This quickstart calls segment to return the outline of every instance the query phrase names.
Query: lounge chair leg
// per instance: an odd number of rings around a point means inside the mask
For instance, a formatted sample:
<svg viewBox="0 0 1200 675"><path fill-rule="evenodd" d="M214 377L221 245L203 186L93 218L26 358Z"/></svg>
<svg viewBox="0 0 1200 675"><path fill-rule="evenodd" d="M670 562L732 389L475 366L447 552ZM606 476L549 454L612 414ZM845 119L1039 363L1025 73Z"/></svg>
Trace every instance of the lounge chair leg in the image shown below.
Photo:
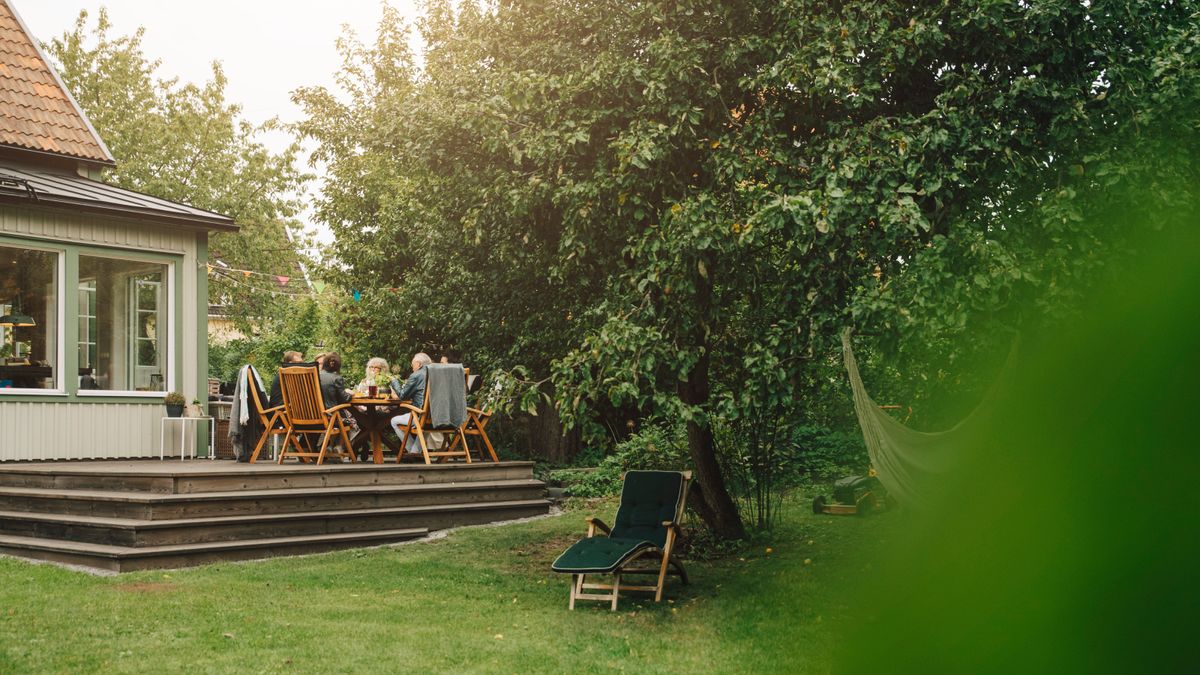
<svg viewBox="0 0 1200 675"><path fill-rule="evenodd" d="M655 602L661 602L667 570L669 557L665 552L662 557L655 596Z"/></svg>
<svg viewBox="0 0 1200 675"><path fill-rule="evenodd" d="M621 578L619 573L615 573L614 576L612 597L611 606L611 610L614 611L617 609L620 581Z"/></svg>
<svg viewBox="0 0 1200 675"><path fill-rule="evenodd" d="M569 611L574 609L578 586L581 582L581 575L572 575L570 590Z"/></svg>

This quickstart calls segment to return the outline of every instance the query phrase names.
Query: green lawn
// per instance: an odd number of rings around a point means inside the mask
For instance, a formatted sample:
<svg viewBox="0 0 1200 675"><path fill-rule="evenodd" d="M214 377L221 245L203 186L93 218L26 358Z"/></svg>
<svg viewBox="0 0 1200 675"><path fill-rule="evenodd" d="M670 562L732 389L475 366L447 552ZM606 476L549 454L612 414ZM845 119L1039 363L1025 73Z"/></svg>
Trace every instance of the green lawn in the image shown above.
<svg viewBox="0 0 1200 675"><path fill-rule="evenodd" d="M521 673L538 672L828 672L837 620L846 615L845 591L870 563L868 551L887 534L893 517L887 514L870 519L815 517L796 500L771 538L715 562L688 562L691 586L670 580L663 603L625 599L615 614L599 603L584 603L573 612L567 610L567 578L548 571L552 559L584 531L583 517L594 513L609 521L616 506L610 502L527 523L463 529L436 541L305 557L103 577L0 558L0 672L189 671L235 672L426 671Z"/></svg>

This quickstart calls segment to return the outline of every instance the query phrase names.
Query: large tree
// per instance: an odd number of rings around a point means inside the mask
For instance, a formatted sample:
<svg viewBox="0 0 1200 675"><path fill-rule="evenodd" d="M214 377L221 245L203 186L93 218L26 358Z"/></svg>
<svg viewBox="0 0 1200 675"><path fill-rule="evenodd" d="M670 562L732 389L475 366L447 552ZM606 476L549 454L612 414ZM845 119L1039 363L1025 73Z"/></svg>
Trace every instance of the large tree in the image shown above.
<svg viewBox="0 0 1200 675"><path fill-rule="evenodd" d="M347 82L371 82L347 103L319 90L302 95L324 158L346 167L327 192L325 218L345 224L337 250L350 286L381 285L402 302L372 305L398 325L420 326L449 343L489 344L499 360L531 363L534 381L552 375L553 391L567 421L591 418L599 407L630 406L640 414L684 421L699 485L693 505L718 534L734 538L744 531L722 477L713 430L716 419L745 418L764 424L815 401L843 326L880 334L882 345L924 352L914 363L996 347L1005 332L1069 310L1073 295L1142 233L1094 229L1088 214L1113 207L1111 183L1149 176L1158 189L1145 199L1196 203L1196 2L1180 2L769 2L553 0L478 5L432 2L418 27L426 44L423 69L415 69L396 23L382 31L392 48L352 51ZM1185 160L1159 163L1156 152ZM1171 132L1172 145L1151 141Z"/></svg>
<svg viewBox="0 0 1200 675"><path fill-rule="evenodd" d="M256 127L241 117L240 107L225 98L226 79L219 62L213 62L212 79L200 85L156 77L159 62L145 56L141 43L144 28L129 36L113 36L106 11L102 7L90 28L87 11L81 11L73 29L53 39L46 46L65 82L114 155L118 166L106 171L104 178L113 184L231 216L242 228L236 234L216 233L210 239L210 259L230 268L293 276L303 233L295 217L300 208L298 194L306 177L295 166L297 145L276 154L259 139L274 123ZM210 301L239 308L234 317L247 332L254 317L270 316L278 302L270 293L274 281L267 277L214 274L210 282Z"/></svg>

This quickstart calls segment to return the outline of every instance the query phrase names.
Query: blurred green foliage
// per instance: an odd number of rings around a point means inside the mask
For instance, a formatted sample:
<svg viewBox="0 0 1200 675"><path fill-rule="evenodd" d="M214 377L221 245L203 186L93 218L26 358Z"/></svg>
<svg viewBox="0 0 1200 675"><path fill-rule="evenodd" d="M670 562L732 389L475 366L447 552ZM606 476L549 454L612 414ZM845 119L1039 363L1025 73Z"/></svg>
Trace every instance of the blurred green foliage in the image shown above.
<svg viewBox="0 0 1200 675"><path fill-rule="evenodd" d="M838 672L1063 673L1194 672L1198 660L1193 618L1200 599L1193 572L1200 548L1195 526L1200 503L1195 477L1200 468L1194 425L1200 353L1200 209L1169 208L1137 215L1164 223L1163 231L1143 238L1140 252L1127 259L1127 269L1081 302L1079 317L1027 335L1019 365L1009 375L985 427L963 445L961 466L928 488L934 508L912 512L878 557L877 572L857 578L856 625L848 629ZM1195 148L1196 133L1173 140ZM1116 212L1109 218L1121 220L1132 215Z"/></svg>

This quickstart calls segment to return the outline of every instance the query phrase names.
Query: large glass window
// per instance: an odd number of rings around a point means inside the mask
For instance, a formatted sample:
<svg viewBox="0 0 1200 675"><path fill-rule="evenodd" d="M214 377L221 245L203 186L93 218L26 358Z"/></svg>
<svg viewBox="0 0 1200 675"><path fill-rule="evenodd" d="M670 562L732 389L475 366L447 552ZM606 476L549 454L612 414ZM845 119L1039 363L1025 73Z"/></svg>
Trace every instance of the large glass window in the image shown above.
<svg viewBox="0 0 1200 675"><path fill-rule="evenodd" d="M79 320L80 390L93 389L127 391L164 391L167 385L168 361L168 309L167 291L168 265L160 263L81 255L79 259Z"/></svg>
<svg viewBox="0 0 1200 675"><path fill-rule="evenodd" d="M0 245L0 391L16 389L56 389L60 387L58 328L59 306L59 273L60 255L54 252Z"/></svg>

